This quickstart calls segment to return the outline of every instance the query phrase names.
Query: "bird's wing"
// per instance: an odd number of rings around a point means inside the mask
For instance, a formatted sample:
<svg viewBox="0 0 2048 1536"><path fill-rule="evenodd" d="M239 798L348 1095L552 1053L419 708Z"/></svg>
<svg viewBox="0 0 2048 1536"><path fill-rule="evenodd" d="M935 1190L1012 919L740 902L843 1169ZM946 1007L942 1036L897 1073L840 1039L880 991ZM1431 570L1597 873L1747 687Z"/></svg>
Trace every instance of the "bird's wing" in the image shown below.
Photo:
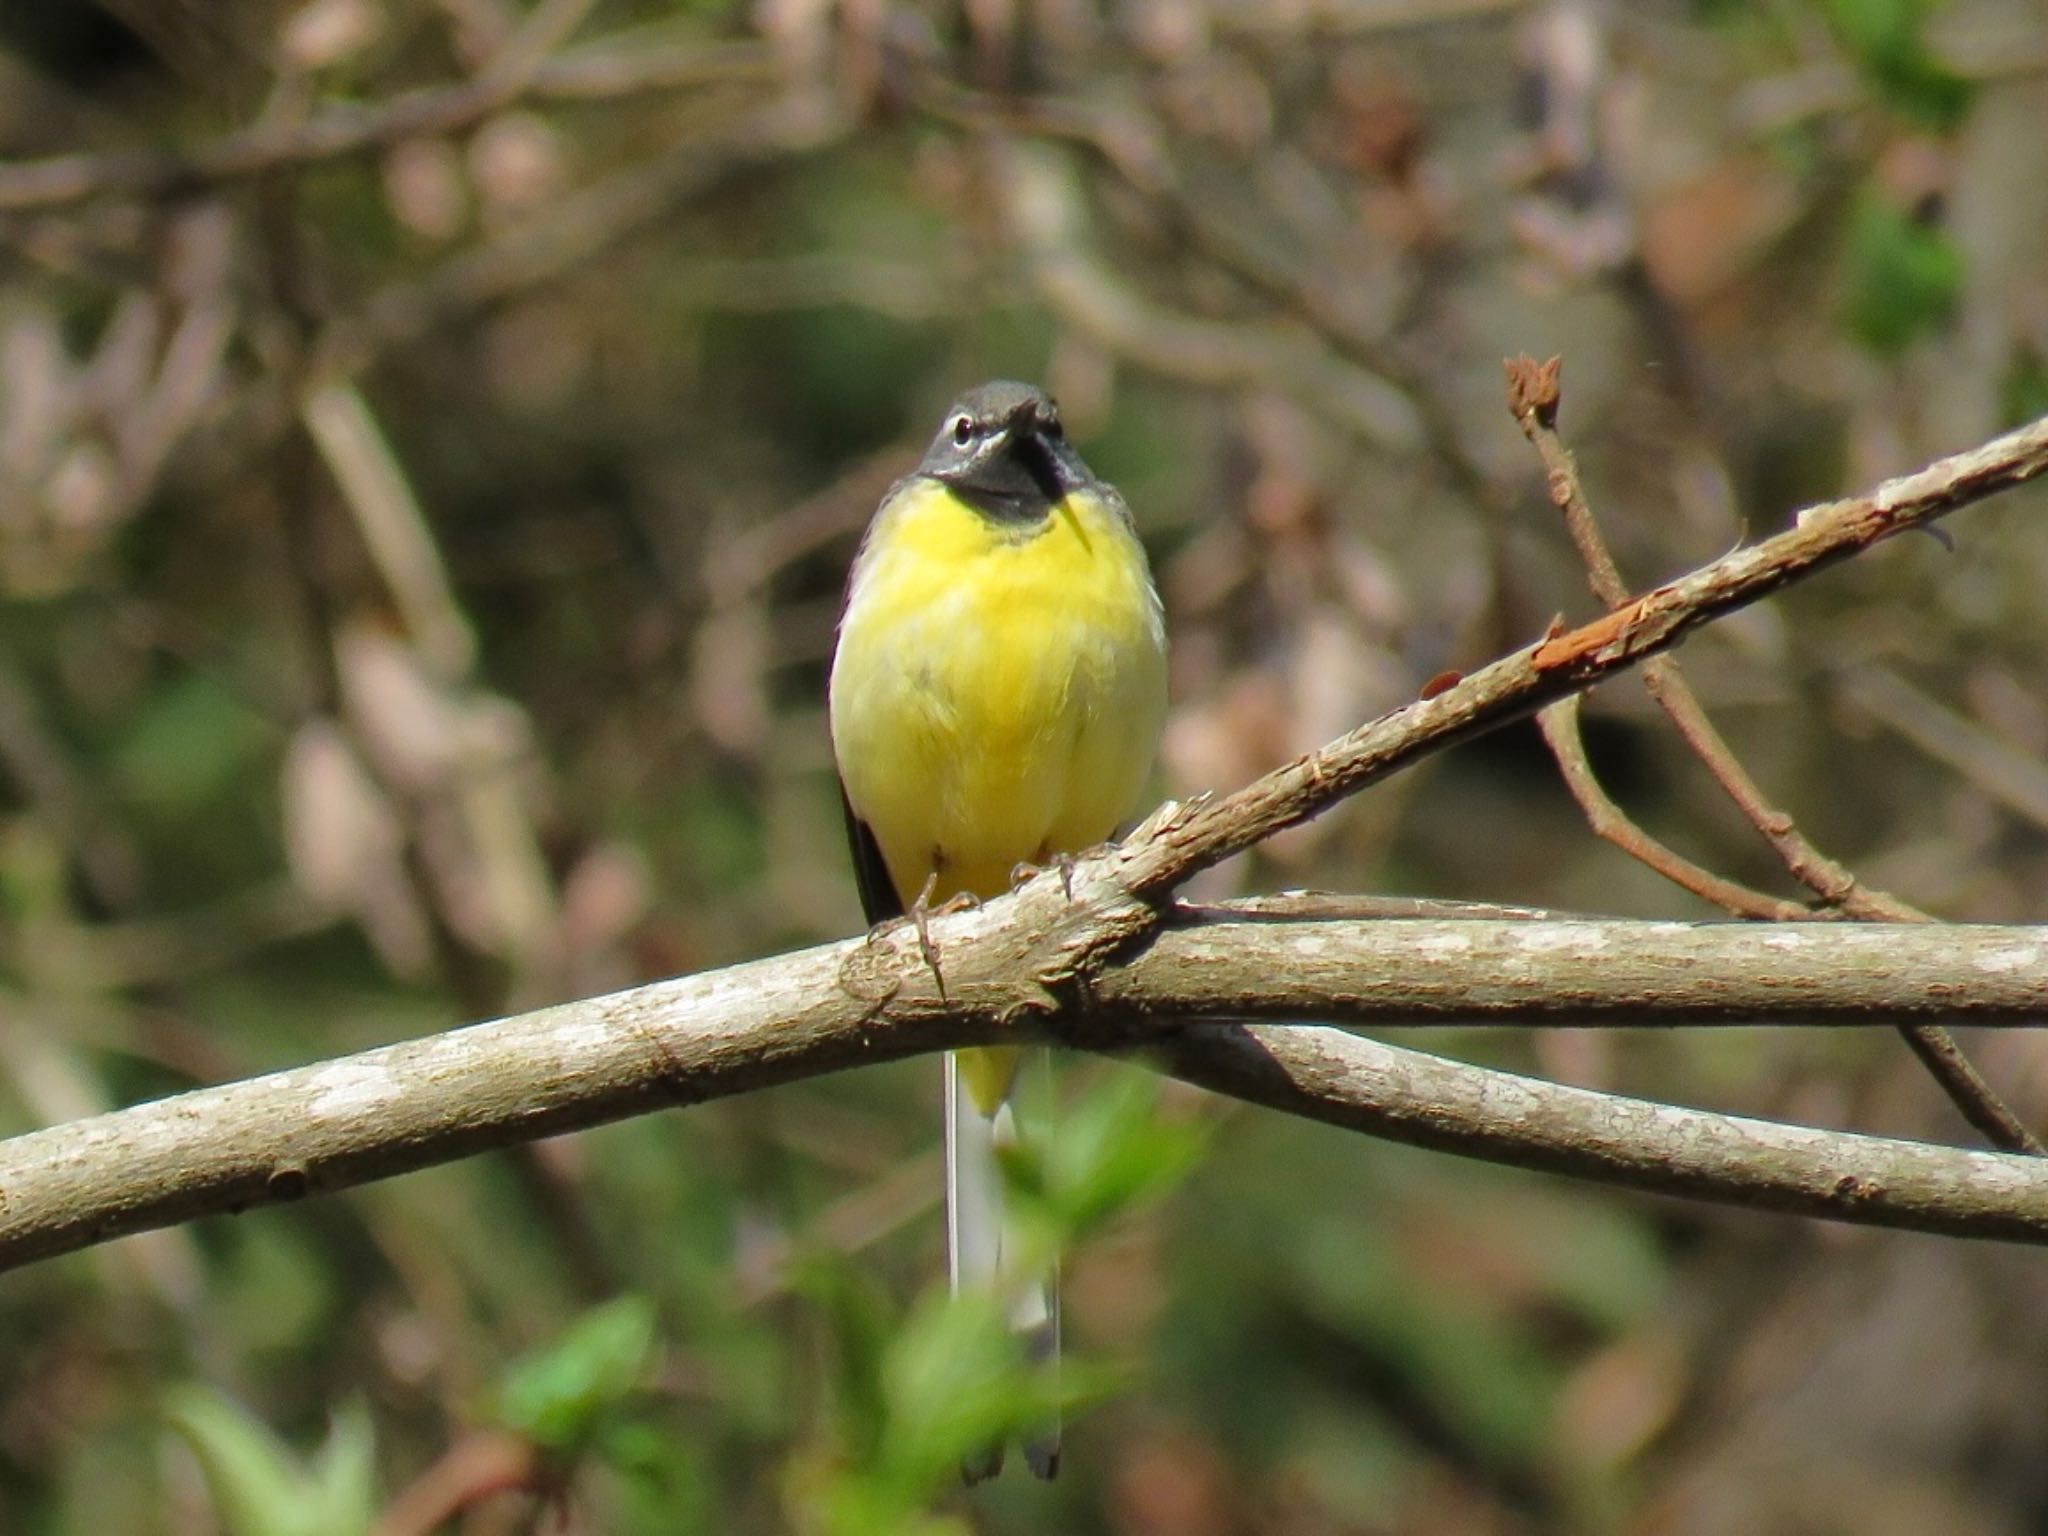
<svg viewBox="0 0 2048 1536"><path fill-rule="evenodd" d="M872 829L855 813L841 780L840 793L857 886L866 919L871 926L905 915L905 902L896 891Z"/></svg>

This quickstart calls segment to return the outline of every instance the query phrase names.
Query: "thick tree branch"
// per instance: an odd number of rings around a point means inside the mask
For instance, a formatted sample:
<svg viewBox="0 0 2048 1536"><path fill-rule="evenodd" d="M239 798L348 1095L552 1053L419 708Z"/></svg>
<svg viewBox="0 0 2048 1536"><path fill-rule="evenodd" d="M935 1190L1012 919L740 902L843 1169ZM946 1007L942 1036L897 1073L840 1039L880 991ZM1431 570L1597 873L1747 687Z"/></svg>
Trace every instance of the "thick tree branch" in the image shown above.
<svg viewBox="0 0 2048 1536"><path fill-rule="evenodd" d="M347 1186L669 1104L694 1102L867 1063L1039 1032L1102 1051L1156 1051L1170 1072L1237 1097L1462 1153L1709 1198L1964 1234L2048 1241L2048 1164L1768 1124L1592 1094L1369 1043L1323 1027L1253 1027L1200 1021L1306 1015L1374 1025L1880 1022L1925 1016L2013 1026L2048 1022L2048 932L1990 927L1777 927L1583 921L1290 921L1270 897L1245 914L1226 908L1187 912L1115 963L1096 963L1100 934L1130 922L1133 906L1067 900L1057 879L1040 879L986 908L932 919L938 975L904 929L648 986L155 1102L0 1143L0 1269L155 1226Z"/></svg>
<svg viewBox="0 0 2048 1536"><path fill-rule="evenodd" d="M1357 921L1293 917L1260 902L1175 910L1175 921L1142 950L1093 979L1073 1042L1101 1049L1127 1045L1145 1017L1325 1022L1372 1028L1482 1024L1575 1027L1793 1024L1866 1026L1933 1017L1968 1025L2020 1027L2048 1024L2048 930L1953 924L1931 934L1919 927L1707 924L1598 919L1432 919ZM1109 1028L1113 1038L1094 1040L1086 1031Z"/></svg>
<svg viewBox="0 0 2048 1536"><path fill-rule="evenodd" d="M1411 1144L1640 1189L1859 1223L1970 1237L2048 1243L2048 1160L1822 1130L1631 1099L1470 1066L1332 1030L1265 1026L1195 1028L1166 1042L1153 1056L1172 1075L1249 1102Z"/></svg>
<svg viewBox="0 0 2048 1536"><path fill-rule="evenodd" d="M1520 716L1673 646L1693 627L1940 513L2032 478L2048 465L2048 418L1864 496L1808 510L1793 529L1650 592L1591 624L1543 640L1223 797L1163 807L1123 843L974 911L935 920L936 969L901 931L575 1004L148 1105L0 1143L0 1268L188 1217L350 1184L642 1110L942 1048L1050 1031L1105 1050L1143 1046L1148 1016L1207 1012L1198 983L1150 996L1117 988L1178 953L1166 896L1182 880L1432 751ZM1508 1077L1457 1079L1556 1113L1469 1122L1418 1096L1385 1126L1424 1126L1432 1144L1618 1178L1669 1188L1698 1137L1717 1136L1715 1168L1741 1161L1759 1180L1752 1187L1703 1169L1687 1191L1815 1210L1820 1178L1869 1146L1820 1134L1773 1141L1754 1123L1634 1105ZM1829 1213L1930 1229L2048 1240L2048 1165L1899 1143L1896 1173L1855 1184ZM2048 1010L2043 942L2028 931L1901 928L1851 975L1889 984L1908 950L1937 957L1916 1001L1862 1002L1872 1018L1963 1016L1996 986L2020 985L2015 1014L2036 1021ZM1477 929L1430 940L1418 925L1383 925L1430 958L1435 999L1484 1018L1485 976L1555 981L1544 956L1576 950L1596 927L1509 923L1496 938L1509 947L1491 968L1472 958ZM1302 1078L1248 1075L1250 1033L1229 1028L1173 1036L1174 1069L1199 1079L1209 1050L1215 1075L1281 1099L1314 1098L1334 1120L1358 1114L1359 1085L1322 1068ZM1582 987L1559 989L1548 1016L1598 1017L1595 976L1635 974L1625 964L1697 930L1652 923L1602 945ZM1317 954L1276 952L1283 930L1263 902L1255 977L1215 1005L1241 1017L1288 972L1310 968ZM1385 957L1339 988L1295 999L1304 1012L1363 1020L1387 1002ZM1848 953L1848 930L1743 929L1735 942L1746 955ZM1662 999L1683 993L1682 968L1645 976L1615 1013L1653 1023ZM1753 1019L1806 1018L1818 1008L1814 996L1766 987ZM1602 1152L1616 1124L1664 1126L1679 1139ZM1421 994L1396 999L1384 1018L1428 1016L1434 1004ZM1724 1003L1732 970L1697 978ZM1992 1207L1935 1198L1941 1188L1981 1195ZM1964 959L1972 934L1988 946Z"/></svg>

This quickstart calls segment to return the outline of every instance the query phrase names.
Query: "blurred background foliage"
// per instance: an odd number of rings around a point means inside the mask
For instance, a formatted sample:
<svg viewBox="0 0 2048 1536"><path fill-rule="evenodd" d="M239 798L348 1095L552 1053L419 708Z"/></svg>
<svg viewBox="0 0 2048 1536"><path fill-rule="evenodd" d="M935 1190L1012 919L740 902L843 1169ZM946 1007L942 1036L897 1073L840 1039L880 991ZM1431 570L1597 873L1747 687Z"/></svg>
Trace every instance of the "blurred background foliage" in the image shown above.
<svg viewBox="0 0 2048 1536"><path fill-rule="evenodd" d="M821 697L841 576L865 517L960 386L1000 373L1047 381L1094 464L1124 486L1155 556L1177 645L1162 791L1230 786L1592 605L1501 395L1503 353L1565 354L1565 427L1630 580L1654 583L1790 516L2048 409L2048 9L2037 0L1325 0L258 0L0 4L0 1130L9 1130L855 930ZM1067 1235L1071 1374L1058 1386L1021 1375L987 1316L937 1305L936 1069L927 1061L658 1116L309 1203L137 1238L0 1280L0 1532L674 1531L2020 1533L2048 1525L2048 1315L2036 1256L1635 1199L1401 1150L1069 1063L1078 1149L1021 1172L1051 1235ZM2048 909L2048 538L2037 493L1966 512L1953 540L1905 539L1692 641L1692 677L1768 791L1863 878L1952 918L2038 921ZM1695 917L1707 909L1587 834L1531 728L1446 755L1206 879L1208 893L1308 884ZM1583 1083L1828 1123L1956 1138L1957 1122L1890 1035L1579 1036L1439 1038L1442 1048ZM1590 706L1595 765L1647 828L1727 874L1798 894L1631 683ZM1063 1480L957 1490L954 1457L1055 1390L1080 1399ZM1987 1072L2037 1125L2048 1119L2048 1052L2016 1036L1977 1043Z"/></svg>

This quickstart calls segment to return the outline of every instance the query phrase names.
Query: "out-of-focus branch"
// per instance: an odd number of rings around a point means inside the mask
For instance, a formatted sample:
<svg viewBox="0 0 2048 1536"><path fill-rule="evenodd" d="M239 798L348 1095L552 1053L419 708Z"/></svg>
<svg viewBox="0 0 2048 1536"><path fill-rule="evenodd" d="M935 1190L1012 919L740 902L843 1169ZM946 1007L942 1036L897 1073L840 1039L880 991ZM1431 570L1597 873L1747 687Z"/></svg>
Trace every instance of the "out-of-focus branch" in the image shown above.
<svg viewBox="0 0 2048 1536"><path fill-rule="evenodd" d="M1288 381L1299 398L1379 442L1404 447L1419 438L1457 491L1484 508L1494 503L1493 489L1482 466L1465 446L1455 416L1423 373L1354 321L1324 286L1267 253L1179 186L1158 134L1140 118L1107 116L1063 103L983 96L944 80L929 76L918 83L918 103L933 116L959 127L1069 145L1084 152L1142 200L1172 238L1310 332L1333 357L1320 359L1296 339L1271 337L1262 329L1175 316L1126 292L1112 274L1080 257L1070 219L1054 218L1041 193L1037 205L1022 205L1020 234L1039 256L1042 282L1069 320L1159 371L1182 377ZM1337 410L1348 395L1358 403Z"/></svg>
<svg viewBox="0 0 2048 1536"><path fill-rule="evenodd" d="M355 1184L609 1119L939 1049L1048 1034L1094 1051L1160 1051L1169 1071L1236 1097L1496 1160L1550 1167L1635 1186L1927 1230L2048 1242L2048 1163L1786 1127L1592 1094L1359 1041L1327 1028L1200 1022L1291 1015L1380 1024L1859 1022L1928 1015L2031 1025L2048 1018L2048 933L1991 927L1828 929L1615 922L1297 921L1215 908L1158 929L1144 946L1117 956L1103 939L1158 917L1103 882L1113 856L1078 866L1071 900L1055 875L978 909L931 919L936 971L906 928L561 1006L116 1112L0 1142L0 1269L151 1227Z"/></svg>
<svg viewBox="0 0 2048 1536"><path fill-rule="evenodd" d="M1931 757L1950 766L1989 797L2039 827L2048 828L2048 768L2039 757L1990 732L1970 718L1932 698L1893 671L1872 667L1855 670L1842 679L1843 693L1851 703Z"/></svg>
<svg viewBox="0 0 2048 1536"><path fill-rule="evenodd" d="M95 991L144 987L225 968L266 947L319 931L334 921L333 915L308 899L303 891L287 881L269 881L202 907L174 915L92 923L38 924L28 933L0 934L0 965L16 978L25 977L53 990L75 986L86 980Z"/></svg>
<svg viewBox="0 0 2048 1536"><path fill-rule="evenodd" d="M1800 831L1790 815L1770 805L1759 786L1717 730L1673 657L1662 654L1643 663L1642 680L1680 735L1737 807L1779 855L1789 871L1827 904L1823 913L1875 921L1924 922L1932 919L1899 900L1861 885L1847 869L1821 853ZM1508 363L1510 408L1545 465L1549 490L1587 569L1594 594L1613 611L1628 606L1630 594L1584 494L1574 459L1555 428L1561 396L1559 359L1542 365L1520 357ZM1597 788L1578 742L1575 708L1567 723L1546 712L1542 726L1566 780L1594 828L1679 884L1741 916L1791 916L1765 906L1770 902L1687 862L1639 832ZM2048 1150L1968 1060L1946 1028L1907 1021L1899 1026L1906 1042L1965 1118L1999 1147L2038 1154Z"/></svg>
<svg viewBox="0 0 2048 1536"><path fill-rule="evenodd" d="M774 48L760 41L737 40L679 43L631 29L552 56L533 72L527 96L538 101L569 102L610 101L723 85L768 83L782 70ZM658 26L643 29L649 34L667 30Z"/></svg>
<svg viewBox="0 0 2048 1536"><path fill-rule="evenodd" d="M414 338L449 317L479 310L588 266L613 246L717 189L830 144L848 129L826 99L815 93L795 92L723 117L715 128L695 131L648 158L565 196L559 204L503 235L454 256L419 277L384 289L360 313L337 320L323 333L316 351L321 372L357 371L385 348Z"/></svg>
<svg viewBox="0 0 2048 1536"><path fill-rule="evenodd" d="M518 1492L542 1493L547 1485L542 1453L529 1441L500 1429L470 1429L415 1477L381 1513L369 1536L429 1536L478 1504L496 1496Z"/></svg>
<svg viewBox="0 0 2048 1536"><path fill-rule="evenodd" d="M440 678L450 680L466 676L475 661L475 632L454 597L445 566L423 512L385 436L358 390L346 383L331 382L312 388L301 405L301 418L335 480L411 638Z"/></svg>
<svg viewBox="0 0 2048 1536"><path fill-rule="evenodd" d="M48 210L107 195L159 196L379 149L411 138L458 132L534 90L552 53L584 19L594 0L541 0L496 56L470 79L455 84L413 91L370 105L332 106L296 123L261 122L192 151L65 155L0 167L0 213ZM556 72L555 87L563 95L618 94L616 65L586 56ZM665 73L642 61L645 89L665 89L702 79L670 58ZM716 62L728 71L734 61L720 53Z"/></svg>
<svg viewBox="0 0 2048 1536"><path fill-rule="evenodd" d="M88 776L69 759L58 738L43 722L38 700L14 667L0 663L0 766L40 817L59 831L67 846L75 851L83 874L100 900L107 900L126 884L128 857L117 836L111 835L98 814Z"/></svg>
<svg viewBox="0 0 2048 1536"><path fill-rule="evenodd" d="M1082 226L1080 191L1063 165L1022 152L1003 153L998 183L1011 233L1021 248L1038 293L1064 324L1151 372L1209 387L1281 388L1329 420L1369 441L1396 450L1410 450L1418 440L1418 422L1412 402L1382 377L1343 358L1321 338L1265 321L1211 319L1174 310L1137 289L1124 275L1089 251Z"/></svg>

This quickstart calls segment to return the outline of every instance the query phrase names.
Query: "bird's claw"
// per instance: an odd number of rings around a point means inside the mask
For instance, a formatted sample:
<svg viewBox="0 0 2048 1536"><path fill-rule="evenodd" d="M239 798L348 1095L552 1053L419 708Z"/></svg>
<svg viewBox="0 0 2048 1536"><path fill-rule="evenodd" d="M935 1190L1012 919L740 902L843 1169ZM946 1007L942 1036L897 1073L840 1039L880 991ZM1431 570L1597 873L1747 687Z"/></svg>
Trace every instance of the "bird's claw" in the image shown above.
<svg viewBox="0 0 2048 1536"><path fill-rule="evenodd" d="M936 906L929 904L938 878L935 873L928 877L917 898L911 905L907 915L916 932L920 954L931 971L943 998L945 989L944 979L939 965L937 949L930 936L928 924L930 918L974 909L980 905L979 899L970 892L957 892Z"/></svg>
<svg viewBox="0 0 2048 1536"><path fill-rule="evenodd" d="M1073 901L1073 877L1079 861L1074 855L1062 852L1047 855L1043 864L1020 862L1012 867L1009 877L1010 886L1014 889L1049 869L1058 871L1066 900Z"/></svg>

